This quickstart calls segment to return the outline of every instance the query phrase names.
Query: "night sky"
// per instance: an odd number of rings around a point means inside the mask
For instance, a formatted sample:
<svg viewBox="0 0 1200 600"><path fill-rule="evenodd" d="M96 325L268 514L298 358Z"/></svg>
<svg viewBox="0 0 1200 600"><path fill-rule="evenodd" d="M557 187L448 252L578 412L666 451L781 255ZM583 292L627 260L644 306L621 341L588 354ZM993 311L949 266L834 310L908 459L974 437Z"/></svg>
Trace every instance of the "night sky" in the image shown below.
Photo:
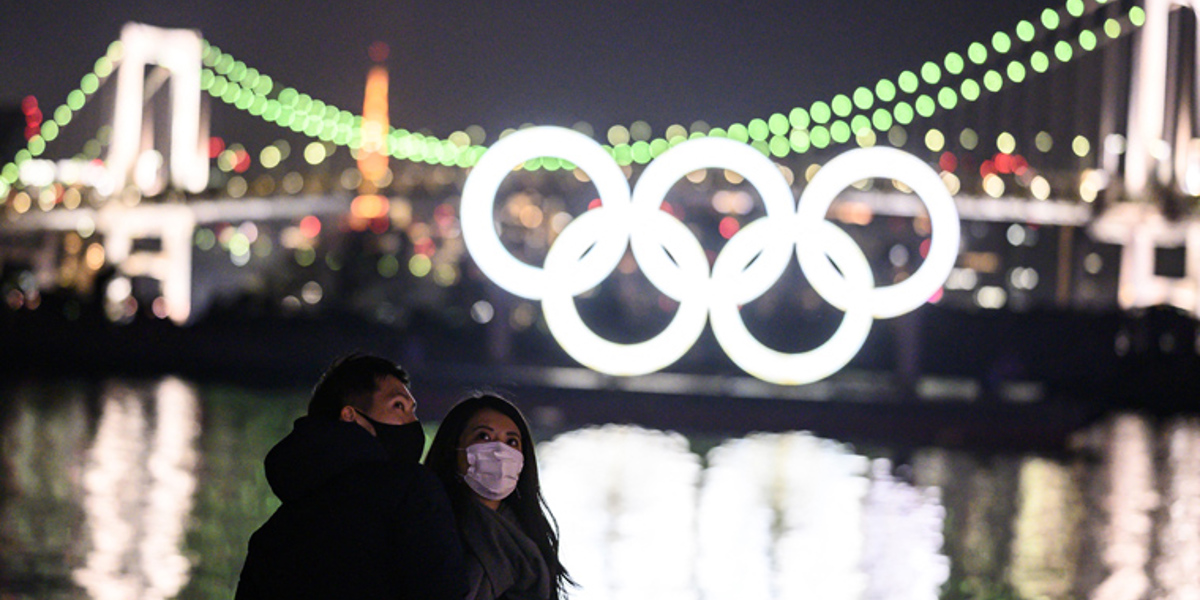
<svg viewBox="0 0 1200 600"><path fill-rule="evenodd" d="M199 29L211 43L283 84L340 107L360 113L370 43L378 39L390 45L392 125L443 136L473 124L484 126L490 143L501 129L527 123L568 125L583 119L599 130L644 119L660 134L667 125L704 120L717 127L768 115L832 96L941 58L1001 29L1010 31L1019 19L1036 19L1042 7L1062 5L1050 0L925 0L917 1L835 0L640 2L382 2L301 0L249 2L212 1L166 2L159 0L104 2L6 0L0 42L0 105L14 106L26 95L35 95L44 109L59 106L127 21ZM224 131L219 112L213 123L214 135Z"/></svg>

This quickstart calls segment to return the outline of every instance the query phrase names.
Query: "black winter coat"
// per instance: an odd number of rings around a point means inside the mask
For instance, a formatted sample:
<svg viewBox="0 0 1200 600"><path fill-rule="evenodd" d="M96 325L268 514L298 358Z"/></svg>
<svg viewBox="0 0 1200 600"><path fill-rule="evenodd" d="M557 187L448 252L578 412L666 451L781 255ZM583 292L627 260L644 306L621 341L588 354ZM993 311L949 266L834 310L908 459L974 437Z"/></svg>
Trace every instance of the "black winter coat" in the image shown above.
<svg viewBox="0 0 1200 600"><path fill-rule="evenodd" d="M236 600L283 599L384 599L460 600L466 593L462 550L448 499L438 479L421 464L389 461L377 440L357 424L304 417L296 421L293 431L270 451L265 462L267 481L283 504L251 538L236 595Z"/></svg>

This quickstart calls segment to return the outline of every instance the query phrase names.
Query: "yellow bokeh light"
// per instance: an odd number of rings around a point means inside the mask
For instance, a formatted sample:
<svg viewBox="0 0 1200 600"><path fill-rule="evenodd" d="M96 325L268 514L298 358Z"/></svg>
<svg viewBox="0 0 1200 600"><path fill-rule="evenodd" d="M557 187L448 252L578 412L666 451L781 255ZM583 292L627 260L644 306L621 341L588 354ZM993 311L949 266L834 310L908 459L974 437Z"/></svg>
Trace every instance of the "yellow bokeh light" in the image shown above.
<svg viewBox="0 0 1200 600"><path fill-rule="evenodd" d="M324 161L327 156L327 151L325 145L320 142L311 142L306 147L304 153L305 160L311 165L316 165Z"/></svg>
<svg viewBox="0 0 1200 600"><path fill-rule="evenodd" d="M1015 152L1016 146L1016 141L1014 136L1008 132L1002 132L997 139L997 149L1004 154L1011 154Z"/></svg>
<svg viewBox="0 0 1200 600"><path fill-rule="evenodd" d="M945 148L945 139L943 134L937 129L930 129L925 136L925 144L928 149L933 152L939 152Z"/></svg>
<svg viewBox="0 0 1200 600"><path fill-rule="evenodd" d="M1047 200L1051 193L1051 186L1044 176L1039 175L1034 177L1030 184L1030 189L1033 196L1040 200Z"/></svg>

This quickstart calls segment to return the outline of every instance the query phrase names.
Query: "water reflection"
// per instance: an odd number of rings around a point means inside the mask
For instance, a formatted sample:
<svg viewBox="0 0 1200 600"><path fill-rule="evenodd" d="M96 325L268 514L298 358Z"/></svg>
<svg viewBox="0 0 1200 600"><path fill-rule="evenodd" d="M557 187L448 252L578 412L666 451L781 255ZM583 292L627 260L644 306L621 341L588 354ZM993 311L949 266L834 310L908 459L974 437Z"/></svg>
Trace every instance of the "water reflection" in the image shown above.
<svg viewBox="0 0 1200 600"><path fill-rule="evenodd" d="M196 483L196 443L199 427L197 400L193 390L178 380L170 378L163 380L151 394L152 403L145 403L134 390L117 385L105 392L99 425L83 476L83 505L86 512L89 543L85 565L74 573L75 581L97 600L174 598L187 582L191 563L182 553L182 544L192 507L192 498Z"/></svg>
<svg viewBox="0 0 1200 600"><path fill-rule="evenodd" d="M900 456L885 448L858 449L803 433L759 434L724 440L687 438L673 433L616 425L566 432L539 445L545 494L561 523L563 559L582 585L572 599L840 598L869 600L964 599L1200 599L1200 418L1160 420L1120 414L1083 432L1060 455L974 454L935 447ZM263 478L261 459L305 408L305 390L253 390L164 379L156 382L112 382L101 385L44 382L0 389L0 599L37 598L231 598L248 536L278 506Z"/></svg>
<svg viewBox="0 0 1200 600"><path fill-rule="evenodd" d="M582 586L574 598L709 598L934 599L949 574L949 560L941 553L944 513L936 490L920 489L893 477L888 460L870 461L839 444L803 433L759 435L727 441L709 452L698 494L699 457L689 451L687 441L676 434L626 427L609 426L569 433L541 446L542 477L546 496L556 512L562 531L562 555Z"/></svg>
<svg viewBox="0 0 1200 600"><path fill-rule="evenodd" d="M696 598L694 565L696 492L701 468L699 457L690 451L687 440L683 436L627 426L609 426L566 433L538 447L543 490L561 527L561 557L580 587L571 597L577 599L642 598L683 599Z"/></svg>

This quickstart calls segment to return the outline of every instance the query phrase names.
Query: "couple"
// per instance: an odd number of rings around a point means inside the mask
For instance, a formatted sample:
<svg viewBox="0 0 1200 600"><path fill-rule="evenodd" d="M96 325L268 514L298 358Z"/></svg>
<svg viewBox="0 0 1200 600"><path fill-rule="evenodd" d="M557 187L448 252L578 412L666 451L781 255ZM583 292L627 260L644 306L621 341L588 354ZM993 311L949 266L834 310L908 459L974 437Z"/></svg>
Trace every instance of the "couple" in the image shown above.
<svg viewBox="0 0 1200 600"><path fill-rule="evenodd" d="M236 595L238 600L309 598L461 600L522 599L559 599L569 578L558 560L558 539L540 494L533 440L524 417L512 403L493 395L469 396L450 410L438 429L424 466L419 463L426 440L404 370L388 360L356 353L336 361L315 385L306 416L296 420L293 431L271 450L264 461L268 483L283 504L251 538Z"/></svg>

